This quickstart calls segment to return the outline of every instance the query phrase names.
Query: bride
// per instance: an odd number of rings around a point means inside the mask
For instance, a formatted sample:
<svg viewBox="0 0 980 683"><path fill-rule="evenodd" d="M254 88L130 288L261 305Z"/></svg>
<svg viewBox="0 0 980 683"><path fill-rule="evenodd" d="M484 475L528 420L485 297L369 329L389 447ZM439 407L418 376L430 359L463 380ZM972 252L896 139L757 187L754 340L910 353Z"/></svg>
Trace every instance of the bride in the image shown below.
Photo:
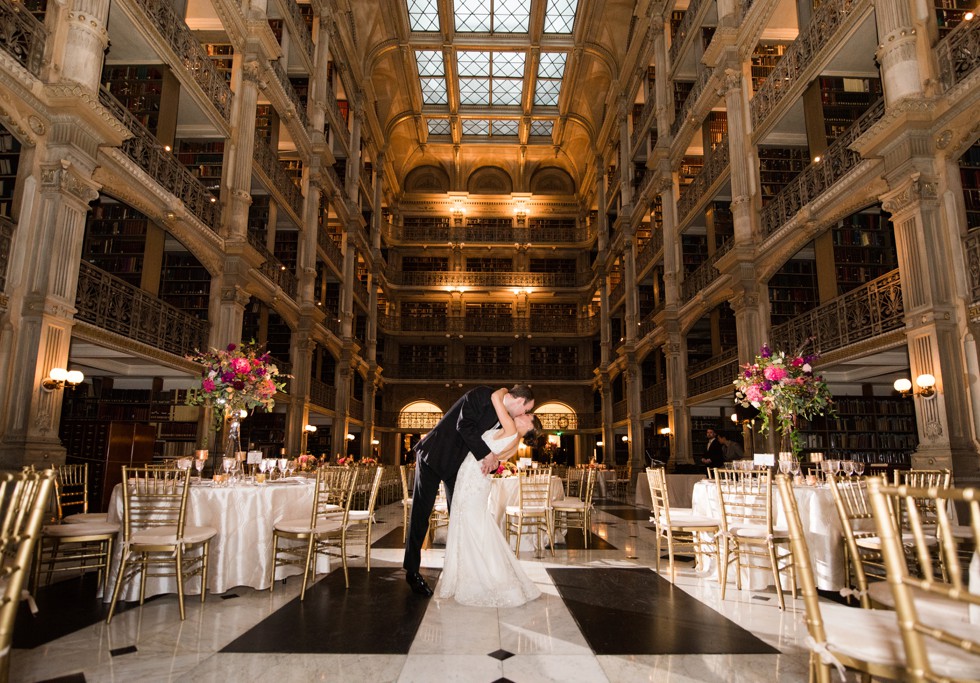
<svg viewBox="0 0 980 683"><path fill-rule="evenodd" d="M459 468L450 516L444 567L438 586L438 598L455 598L457 602L470 606L515 607L537 598L541 593L523 571L488 506L491 480L482 474L480 465L470 452ZM519 435L529 441L536 436L542 425L536 416L527 414L512 418L502 403L507 389L500 389L491 396L501 427L484 432L483 439L502 463L516 453Z"/></svg>

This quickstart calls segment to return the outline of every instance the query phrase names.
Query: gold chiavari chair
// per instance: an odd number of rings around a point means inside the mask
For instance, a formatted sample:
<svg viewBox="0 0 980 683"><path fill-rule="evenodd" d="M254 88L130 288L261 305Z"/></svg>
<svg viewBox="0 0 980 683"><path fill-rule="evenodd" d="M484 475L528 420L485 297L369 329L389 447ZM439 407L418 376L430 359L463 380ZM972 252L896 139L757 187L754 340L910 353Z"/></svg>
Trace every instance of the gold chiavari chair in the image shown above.
<svg viewBox="0 0 980 683"><path fill-rule="evenodd" d="M184 601L186 581L193 576L201 576L201 603L206 600L209 551L210 540L218 533L214 527L187 525L186 512L190 480L190 470L146 465L141 467L122 466L123 520L123 548L121 565L118 572L106 624L110 623L123 585L138 575L140 579L140 606L144 603L147 577L174 577L176 581L181 621L185 619Z"/></svg>
<svg viewBox="0 0 980 683"><path fill-rule="evenodd" d="M370 468L360 468L359 477L370 482L366 504L364 508L350 509L348 515L347 540L349 542L358 537L363 536L364 540L364 554L367 571L370 571L371 534L374 522L375 509L381 482L384 471L382 466Z"/></svg>
<svg viewBox="0 0 980 683"><path fill-rule="evenodd" d="M408 526L413 500L412 498L415 474L415 466L403 465L399 467L401 481L402 495L401 504L403 508L403 544L407 541Z"/></svg>
<svg viewBox="0 0 980 683"><path fill-rule="evenodd" d="M672 508L670 504L665 471L663 467L647 468L647 478L652 504L652 515L650 519L654 524L656 533L656 571L660 574L661 550L662 541L666 541L671 581L676 580L675 555L685 551L695 552L698 566L702 564L704 555L714 557L718 571L719 582L724 584L718 543L727 543L726 537L719 534L720 520L696 514L690 508Z"/></svg>
<svg viewBox="0 0 980 683"><path fill-rule="evenodd" d="M632 463L625 465L616 465L614 472L614 478L611 483L613 488L613 497L624 501L626 500L632 478Z"/></svg>
<svg viewBox="0 0 980 683"><path fill-rule="evenodd" d="M55 466L56 478L56 495L58 519L63 523L71 524L97 522L103 523L107 521L107 513L97 513L89 512L88 486L89 478L89 463L72 463Z"/></svg>
<svg viewBox="0 0 980 683"><path fill-rule="evenodd" d="M305 599L305 592L311 577L315 578L317 561L320 555L341 555L345 579L345 586L349 587L346 547L348 516L356 490L358 468L320 468L317 472L316 488L309 517L281 520L275 524L273 531L272 566L270 580L270 593L274 589L276 568L280 566L302 566L304 571L300 599ZM280 540L303 542L303 545L293 544L280 547Z"/></svg>
<svg viewBox="0 0 980 683"><path fill-rule="evenodd" d="M840 479L833 475L828 475L827 481L834 500L843 533L845 568L845 587L841 592L844 597L857 596L862 607L871 608L874 604L887 606L891 601L887 587L879 581L868 582L868 575L881 579L884 575L884 567L881 557L879 539L873 524L870 504L867 493L867 480L876 477Z"/></svg>
<svg viewBox="0 0 980 683"><path fill-rule="evenodd" d="M895 622L906 659L903 680L927 681L977 680L980 669L980 624L975 616L971 623L971 611L980 612L980 595L975 584L980 583L980 556L976 555L980 536L980 490L972 488L960 490L936 487L886 486L882 481L872 480L869 484L869 496L886 570L886 580L892 592L895 606ZM966 508L969 516L970 539L953 536L948 508L955 502ZM937 535L930 527L932 520L919 513L921 500L927 500L936 512L935 523L941 528ZM937 536L940 540L938 552L944 557L945 577L938 576L932 561ZM961 565L960 546L965 542L973 549L973 566L969 569ZM903 533L893 511L903 507L907 512L908 532ZM909 537L921 576L910 573L908 559ZM936 610L936 600L949 608Z"/></svg>
<svg viewBox="0 0 980 683"><path fill-rule="evenodd" d="M772 573L780 609L786 608L780 574L788 570L793 596L796 592L795 574L786 530L775 528L773 516L771 471L766 467L746 470L731 470L718 468L713 471L721 510L721 535L725 539L721 552L722 599L724 599L729 565L734 561L736 568L736 587L741 590L743 561L746 567L753 568L768 565ZM729 556L729 549L733 550L733 557Z"/></svg>
<svg viewBox="0 0 980 683"><path fill-rule="evenodd" d="M577 497L581 495L582 486L587 469L580 467L570 467L566 469L565 484L565 494L569 497Z"/></svg>
<svg viewBox="0 0 980 683"><path fill-rule="evenodd" d="M16 616L19 603L25 596L24 584L28 573L34 546L40 534L40 530L45 518L50 495L54 485L54 473L51 469L38 472L27 471L16 474L0 474L0 681L5 683L8 679L10 653Z"/></svg>
<svg viewBox="0 0 980 683"><path fill-rule="evenodd" d="M527 529L537 532L538 548L542 548L542 532L547 533L553 557L555 555L554 542L554 519L550 493L551 483L551 468L526 469L520 473L518 478L519 490L519 505L505 507L505 526L507 541L510 542L512 535L516 535L515 553L519 558L522 534Z"/></svg>
<svg viewBox="0 0 980 683"><path fill-rule="evenodd" d="M588 549L590 530L590 522L593 509L593 497L597 474L595 470L588 470L580 496L567 496L552 503L555 520L555 525L563 529L566 533L569 528L582 529L585 548Z"/></svg>
<svg viewBox="0 0 980 683"><path fill-rule="evenodd" d="M843 681L845 667L868 675L900 680L903 670L903 658L900 651L900 635L893 615L886 611L865 609L821 601L816 586L811 558L791 481L786 475L777 475L776 479L787 522L787 532L792 550L792 557L805 609L805 622L808 633L806 644L809 651L810 682L831 683L831 666L836 666Z"/></svg>

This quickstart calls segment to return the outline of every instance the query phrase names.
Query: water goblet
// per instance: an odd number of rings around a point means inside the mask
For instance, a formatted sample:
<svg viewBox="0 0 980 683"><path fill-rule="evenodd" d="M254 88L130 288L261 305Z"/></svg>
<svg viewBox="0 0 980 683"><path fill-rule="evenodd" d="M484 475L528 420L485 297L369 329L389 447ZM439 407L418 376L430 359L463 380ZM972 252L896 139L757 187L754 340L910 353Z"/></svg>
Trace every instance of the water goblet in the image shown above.
<svg viewBox="0 0 980 683"><path fill-rule="evenodd" d="M791 469L791 462L787 460L779 460L779 469L782 475L786 475L790 473Z"/></svg>
<svg viewBox="0 0 980 683"><path fill-rule="evenodd" d="M222 457L222 467L225 473L224 482L229 481L231 472L235 466L236 462L235 458L231 457Z"/></svg>
<svg viewBox="0 0 980 683"><path fill-rule="evenodd" d="M851 460L846 460L841 463L843 474L848 477L854 473L854 467L855 463Z"/></svg>
<svg viewBox="0 0 980 683"><path fill-rule="evenodd" d="M289 459L287 462L287 471L289 476L293 476L294 473L297 467L297 459Z"/></svg>
<svg viewBox="0 0 980 683"><path fill-rule="evenodd" d="M794 458L790 463L790 471L794 478L799 477L801 470L800 462Z"/></svg>
<svg viewBox="0 0 980 683"><path fill-rule="evenodd" d="M829 472L835 476L840 472L841 461L835 459L829 461Z"/></svg>
<svg viewBox="0 0 980 683"><path fill-rule="evenodd" d="M195 458L193 463L195 468L197 472L197 476L199 481L203 480L203 476L202 474L206 458Z"/></svg>
<svg viewBox="0 0 980 683"><path fill-rule="evenodd" d="M288 458L279 458L277 462L280 474L280 478L285 478L288 465Z"/></svg>
<svg viewBox="0 0 980 683"><path fill-rule="evenodd" d="M863 476L865 468L865 463L859 460L853 462L854 472L856 474L859 476Z"/></svg>

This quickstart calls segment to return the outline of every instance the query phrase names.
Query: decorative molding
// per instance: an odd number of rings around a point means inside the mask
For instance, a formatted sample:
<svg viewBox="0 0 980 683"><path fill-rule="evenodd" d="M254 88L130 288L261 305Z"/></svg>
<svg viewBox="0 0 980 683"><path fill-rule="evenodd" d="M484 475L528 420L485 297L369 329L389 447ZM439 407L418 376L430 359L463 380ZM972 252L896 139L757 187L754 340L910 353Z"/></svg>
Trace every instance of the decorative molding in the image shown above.
<svg viewBox="0 0 980 683"><path fill-rule="evenodd" d="M85 178L74 169L74 165L68 160L62 159L59 163L41 166L41 184L43 191L67 193L75 197L86 205L99 197L98 185L89 179Z"/></svg>
<svg viewBox="0 0 980 683"><path fill-rule="evenodd" d="M896 191L882 196L882 208L894 216L916 208L923 201L932 202L938 199L937 182L924 180L917 172L903 187Z"/></svg>

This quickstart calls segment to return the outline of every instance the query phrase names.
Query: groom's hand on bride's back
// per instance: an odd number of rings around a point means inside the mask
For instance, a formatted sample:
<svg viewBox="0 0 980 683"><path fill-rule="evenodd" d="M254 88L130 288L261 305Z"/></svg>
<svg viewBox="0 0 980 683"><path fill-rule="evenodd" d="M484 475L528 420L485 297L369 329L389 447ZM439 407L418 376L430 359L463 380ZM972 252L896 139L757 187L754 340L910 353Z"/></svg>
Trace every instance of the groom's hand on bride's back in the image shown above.
<svg viewBox="0 0 980 683"><path fill-rule="evenodd" d="M481 469L484 475L492 474L497 469L499 464L496 456L492 452L481 460Z"/></svg>

